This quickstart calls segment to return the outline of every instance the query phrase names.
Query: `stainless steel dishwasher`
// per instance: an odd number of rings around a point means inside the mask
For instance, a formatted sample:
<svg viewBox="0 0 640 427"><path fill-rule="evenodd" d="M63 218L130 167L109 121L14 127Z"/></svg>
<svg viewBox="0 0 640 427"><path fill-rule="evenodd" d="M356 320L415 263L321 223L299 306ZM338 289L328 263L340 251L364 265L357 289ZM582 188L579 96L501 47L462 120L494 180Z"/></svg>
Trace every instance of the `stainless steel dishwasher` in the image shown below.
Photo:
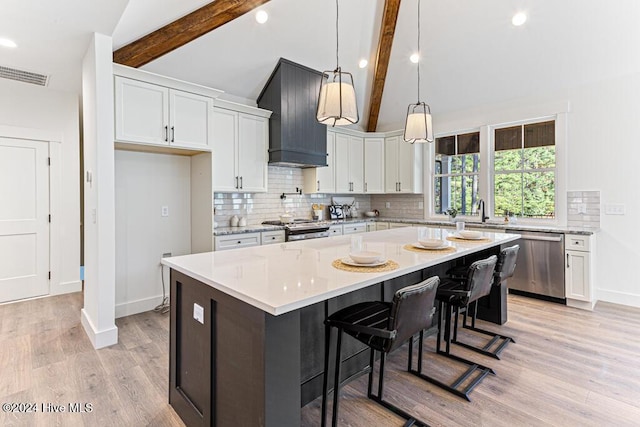
<svg viewBox="0 0 640 427"><path fill-rule="evenodd" d="M565 299L564 235L556 233L513 231L513 232L521 234L521 239L517 241L520 246L516 269L513 277L507 280L507 285L509 289L547 297L551 299Z"/></svg>

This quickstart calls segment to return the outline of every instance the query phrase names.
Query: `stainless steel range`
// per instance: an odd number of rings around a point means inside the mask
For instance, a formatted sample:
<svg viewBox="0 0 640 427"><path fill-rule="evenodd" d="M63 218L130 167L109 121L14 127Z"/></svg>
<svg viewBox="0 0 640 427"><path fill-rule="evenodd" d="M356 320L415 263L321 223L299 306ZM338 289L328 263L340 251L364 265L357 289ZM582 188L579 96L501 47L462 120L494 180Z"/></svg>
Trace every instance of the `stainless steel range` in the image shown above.
<svg viewBox="0 0 640 427"><path fill-rule="evenodd" d="M331 223L314 221L306 219L295 219L293 223L284 223L281 221L264 221L262 225L277 225L285 227L285 231L286 241L293 241L329 237L329 233L328 231Z"/></svg>

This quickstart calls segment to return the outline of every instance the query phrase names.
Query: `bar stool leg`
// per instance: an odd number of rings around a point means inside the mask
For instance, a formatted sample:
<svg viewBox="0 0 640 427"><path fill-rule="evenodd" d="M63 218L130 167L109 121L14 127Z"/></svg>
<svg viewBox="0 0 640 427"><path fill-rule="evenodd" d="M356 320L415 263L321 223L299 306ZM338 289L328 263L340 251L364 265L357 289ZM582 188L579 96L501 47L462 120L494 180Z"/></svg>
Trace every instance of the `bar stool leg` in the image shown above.
<svg viewBox="0 0 640 427"><path fill-rule="evenodd" d="M375 356L375 352L372 347L370 350L370 369L368 377L368 384L367 395L370 399L372 396L372 387L374 371Z"/></svg>
<svg viewBox="0 0 640 427"><path fill-rule="evenodd" d="M336 427L337 425L338 414L339 404L340 380L341 356L341 346L342 336L343 332L341 328L338 328L337 346L336 353L336 361L335 368L334 385L333 408L332 427Z"/></svg>
<svg viewBox="0 0 640 427"><path fill-rule="evenodd" d="M382 352L381 351L380 364L379 377L378 398L383 401L384 383L384 372L386 356L386 353Z"/></svg>
<svg viewBox="0 0 640 427"><path fill-rule="evenodd" d="M327 325L325 327L325 341L324 364L323 394L322 396L321 421L321 427L326 427L326 416L328 393L328 386L329 364L330 347L331 331L331 327Z"/></svg>

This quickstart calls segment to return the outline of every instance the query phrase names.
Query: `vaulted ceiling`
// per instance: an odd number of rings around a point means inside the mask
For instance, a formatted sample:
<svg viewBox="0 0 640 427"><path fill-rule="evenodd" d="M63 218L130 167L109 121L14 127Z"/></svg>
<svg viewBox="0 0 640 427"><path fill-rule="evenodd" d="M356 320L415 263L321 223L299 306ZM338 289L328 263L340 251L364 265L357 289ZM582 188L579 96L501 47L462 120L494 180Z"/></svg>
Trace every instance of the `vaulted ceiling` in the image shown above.
<svg viewBox="0 0 640 427"><path fill-rule="evenodd" d="M640 2L636 0L618 0L610 2L594 0L421 0L422 98L430 104L435 114L548 92L565 90L569 87L618 75L640 72L640 26L636 24L640 11ZM272 0L260 7L269 13L269 20L263 25L256 23L253 13L249 13L145 65L142 69L225 90L227 99L254 102L279 58L283 57L319 70L335 68L335 2L331 0ZM103 0L88 2L80 0L22 1L10 0L3 3L0 15L0 37L15 38L20 47L14 51L0 50L0 65L22 67L31 71L52 74L51 88L78 91L81 59L92 31L113 35L114 49L124 46L206 4L208 0ZM340 0L340 66L354 74L361 113L361 127L366 128L379 32L384 0ZM379 114L377 130L399 129L402 125L407 105L416 101L416 66L407 59L416 49L416 0L402 0ZM522 27L511 25L513 13L526 10L529 19ZM358 69L358 62L362 57L369 60L368 68Z"/></svg>

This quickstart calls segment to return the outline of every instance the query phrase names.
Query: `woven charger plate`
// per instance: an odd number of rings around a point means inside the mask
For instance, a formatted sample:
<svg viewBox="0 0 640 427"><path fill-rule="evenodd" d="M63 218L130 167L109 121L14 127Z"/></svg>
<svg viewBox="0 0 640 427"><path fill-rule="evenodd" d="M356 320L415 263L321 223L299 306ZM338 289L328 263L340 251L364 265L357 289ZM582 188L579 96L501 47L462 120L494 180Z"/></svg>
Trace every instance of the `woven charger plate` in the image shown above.
<svg viewBox="0 0 640 427"><path fill-rule="evenodd" d="M483 237L479 239L464 239L453 236L446 236L447 240L456 242L471 243L489 242L492 240L491 239L487 237Z"/></svg>
<svg viewBox="0 0 640 427"><path fill-rule="evenodd" d="M372 267L364 266L352 266L342 263L340 259L337 259L332 262L332 266L337 269L345 271L354 272L362 272L366 273L391 271L396 269L400 266L395 261L389 260L384 264L377 266Z"/></svg>
<svg viewBox="0 0 640 427"><path fill-rule="evenodd" d="M423 253L427 252L428 253L447 253L456 252L456 248L450 246L446 248L440 249L417 248L411 244L407 244L403 246L403 249L413 252Z"/></svg>

